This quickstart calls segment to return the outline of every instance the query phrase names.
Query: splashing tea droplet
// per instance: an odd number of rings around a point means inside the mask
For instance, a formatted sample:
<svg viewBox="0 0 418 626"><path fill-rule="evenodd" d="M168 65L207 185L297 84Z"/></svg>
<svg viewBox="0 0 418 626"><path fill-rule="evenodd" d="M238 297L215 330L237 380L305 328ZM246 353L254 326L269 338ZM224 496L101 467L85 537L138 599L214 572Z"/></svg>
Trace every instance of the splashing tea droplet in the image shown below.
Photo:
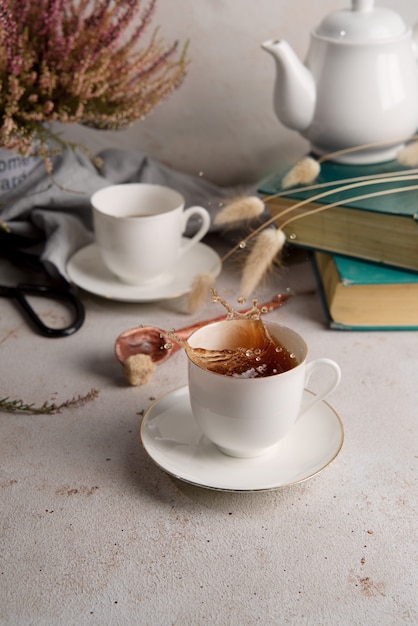
<svg viewBox="0 0 418 626"><path fill-rule="evenodd" d="M206 346L193 346L188 342L172 336L173 340L182 345L191 361L203 368L219 374L240 378L252 378L265 377L282 373L293 368L297 365L297 360L279 341L271 337L261 318L260 310L256 306L256 301L253 302L253 308L244 315L234 310L212 289L214 300L221 303L228 310L228 318L219 324L225 324L228 328L225 332L225 344L220 348L213 349Z"/></svg>

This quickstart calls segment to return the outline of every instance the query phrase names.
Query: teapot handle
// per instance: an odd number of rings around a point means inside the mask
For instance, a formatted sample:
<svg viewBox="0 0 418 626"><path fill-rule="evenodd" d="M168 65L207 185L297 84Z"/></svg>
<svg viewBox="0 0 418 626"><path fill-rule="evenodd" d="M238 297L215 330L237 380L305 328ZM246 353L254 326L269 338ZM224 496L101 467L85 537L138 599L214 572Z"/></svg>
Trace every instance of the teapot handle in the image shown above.
<svg viewBox="0 0 418 626"><path fill-rule="evenodd" d="M412 47L415 58L418 59L418 21L412 28Z"/></svg>

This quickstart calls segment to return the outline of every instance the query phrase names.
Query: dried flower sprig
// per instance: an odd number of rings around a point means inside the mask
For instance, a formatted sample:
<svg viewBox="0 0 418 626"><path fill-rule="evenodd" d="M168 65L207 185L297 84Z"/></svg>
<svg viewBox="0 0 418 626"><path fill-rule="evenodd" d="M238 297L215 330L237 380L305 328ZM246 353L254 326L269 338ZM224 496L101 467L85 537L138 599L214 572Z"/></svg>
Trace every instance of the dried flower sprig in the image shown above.
<svg viewBox="0 0 418 626"><path fill-rule="evenodd" d="M262 223L234 246L221 258L222 264L237 251L249 249L250 251L243 265L239 296L238 300L246 300L275 261L280 266L282 251L286 242L286 237L283 229L293 222L306 216L318 213L340 205L341 200L313 207L307 206L338 192L352 192L351 196L344 201L349 203L373 197L396 194L418 189L418 168L413 167L418 159L418 141L408 144L399 154L398 162L410 169L355 177L343 180L306 185L303 187L304 191L317 191L304 200L297 201ZM201 306L204 302L203 293L208 285L214 286L215 280L210 272L195 278L189 298L189 302L198 302ZM294 177L295 186L309 182L309 173L305 176L310 167L311 173L317 175L320 170L305 160L315 160L307 156L296 164L296 173L302 171L305 178L302 183L299 176ZM403 183L410 181L416 183L400 187L383 189L365 193L359 193L363 187L385 183ZM282 189L279 193L262 197L265 204L277 197L289 195L301 188L299 187L288 189ZM225 214L219 220L221 224L229 222ZM234 219L239 212L239 206L236 204ZM329 155L324 155L321 160L326 161ZM244 214L248 219L248 212L246 207ZM195 296L200 293L199 299ZM276 230L269 227L275 226Z"/></svg>
<svg viewBox="0 0 418 626"><path fill-rule="evenodd" d="M34 403L29 404L20 399L11 399L7 397L0 399L0 410L7 412L19 412L35 414L44 414L48 415L61 413L63 409L72 408L77 408L81 407L97 398L99 394L98 389L92 388L88 393L83 396L79 395L63 402L59 403L48 403L46 400L42 405L37 407Z"/></svg>
<svg viewBox="0 0 418 626"><path fill-rule="evenodd" d="M215 283L215 276L210 272L206 272L196 276L192 284L188 300L188 306L190 313L195 313L203 307L208 298L209 294Z"/></svg>
<svg viewBox="0 0 418 626"><path fill-rule="evenodd" d="M283 178L282 183L282 189L288 189L294 187L299 184L306 185L311 184L318 176L320 172L320 162L312 157L307 156L298 161L286 174Z"/></svg>
<svg viewBox="0 0 418 626"><path fill-rule="evenodd" d="M296 162L296 163L283 177L281 185L283 190L300 185L309 185L313 183L319 175L322 163L342 156L351 153L374 147L385 146L395 143L401 143L405 144L398 152L395 159L402 165L406 167L414 167L418 166L418 134L407 138L404 137L397 140L385 141L356 146L319 156L317 159L311 156L306 156Z"/></svg>
<svg viewBox="0 0 418 626"><path fill-rule="evenodd" d="M264 202L257 196L242 197L234 198L225 202L222 210L217 213L214 219L214 224L219 225L230 225L232 226L238 222L249 221L258 217L262 214L265 208Z"/></svg>
<svg viewBox="0 0 418 626"><path fill-rule="evenodd" d="M281 229L271 228L266 228L261 231L259 235L255 240L246 260L243 270L239 292L242 299L246 300L279 256L283 248L287 238Z"/></svg>
<svg viewBox="0 0 418 626"><path fill-rule="evenodd" d="M139 41L149 26L156 6L156 0L150 0L143 11L141 0L0 0L0 145L25 155L34 154L34 148L47 145L42 125L46 122L79 123L103 129L120 129L142 119L161 101L179 87L185 76L187 65L187 44L179 51L178 41L166 46L155 30L146 46L138 48Z"/></svg>
<svg viewBox="0 0 418 626"><path fill-rule="evenodd" d="M397 155L397 161L402 165L406 167L414 167L418 166L418 141L412 141L401 148Z"/></svg>

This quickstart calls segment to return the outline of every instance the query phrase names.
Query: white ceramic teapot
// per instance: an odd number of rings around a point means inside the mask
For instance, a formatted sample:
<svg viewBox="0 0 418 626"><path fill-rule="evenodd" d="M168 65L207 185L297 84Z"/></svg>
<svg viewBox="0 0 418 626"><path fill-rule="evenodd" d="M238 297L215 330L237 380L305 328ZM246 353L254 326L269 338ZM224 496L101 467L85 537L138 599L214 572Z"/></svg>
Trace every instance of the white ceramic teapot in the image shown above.
<svg viewBox="0 0 418 626"><path fill-rule="evenodd" d="M283 124L298 131L310 141L313 153L321 155L365 144L382 144L335 157L338 161L352 163L370 163L386 161L395 157L404 139L416 133L418 128L418 24L411 31L398 14L388 9L375 8L373 0L352 0L352 8L335 12L326 17L311 34L311 40L305 64L301 62L286 41L267 41L261 46L273 55L278 69L274 97L275 112Z"/></svg>

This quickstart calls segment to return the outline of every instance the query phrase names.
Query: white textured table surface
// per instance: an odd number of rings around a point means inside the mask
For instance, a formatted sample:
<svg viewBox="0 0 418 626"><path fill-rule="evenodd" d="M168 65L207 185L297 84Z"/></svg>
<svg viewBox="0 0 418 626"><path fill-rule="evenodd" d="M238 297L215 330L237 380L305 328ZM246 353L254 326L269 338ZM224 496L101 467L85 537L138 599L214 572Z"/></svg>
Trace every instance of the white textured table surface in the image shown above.
<svg viewBox="0 0 418 626"><path fill-rule="evenodd" d="M413 332L341 332L328 330L310 264L297 262L263 288L260 299L288 286L300 293L268 317L301 331L310 346L310 357L328 356L338 361L343 369L343 382L328 400L344 421L345 441L337 460L312 479L290 487L263 493L232 493L207 490L176 480L157 467L143 449L138 436L142 413L154 399L187 383L186 358L182 351L157 369L149 383L142 387L128 387L112 350L118 333L142 323L172 329L192 323L182 299L153 304L123 304L82 293L87 313L86 323L78 333L66 339L45 339L33 333L9 301L0 301L0 331L1 395L41 404L46 400L59 402L97 387L100 393L95 401L52 416L0 413L0 623L18 625L58 624L233 625L393 625L418 623L416 545L418 373L418 334ZM219 293L234 303L236 278L226 270L219 282ZM223 314L218 305L208 304L199 319Z"/></svg>

